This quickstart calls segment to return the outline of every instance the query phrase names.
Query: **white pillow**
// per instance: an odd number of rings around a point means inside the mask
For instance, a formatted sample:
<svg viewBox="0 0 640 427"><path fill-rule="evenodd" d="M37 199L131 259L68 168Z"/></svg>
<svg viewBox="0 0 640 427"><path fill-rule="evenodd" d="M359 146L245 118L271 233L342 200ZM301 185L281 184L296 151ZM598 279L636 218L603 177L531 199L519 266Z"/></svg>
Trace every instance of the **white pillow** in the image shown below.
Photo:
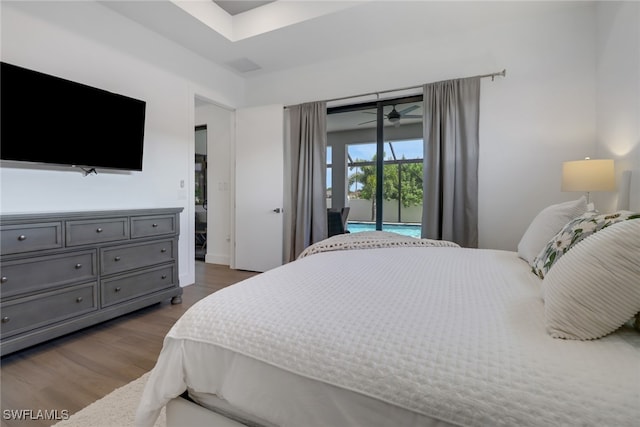
<svg viewBox="0 0 640 427"><path fill-rule="evenodd" d="M616 330L640 311L640 218L616 223L586 238L577 244L559 259L545 277L543 284L545 296L545 320L548 333L555 338L587 340L599 338Z"/></svg>
<svg viewBox="0 0 640 427"><path fill-rule="evenodd" d="M625 211L620 211L612 213L602 214L592 211L584 214L572 220L561 229L545 246L533 261L532 271L542 279L555 263L576 244L593 234L621 221L632 220L640 218L640 213Z"/></svg>
<svg viewBox="0 0 640 427"><path fill-rule="evenodd" d="M519 257L525 260L532 266L535 258L550 240L571 220L583 214L587 211L587 204L586 199L583 195L580 199L563 203L552 205L542 210L533 220L524 234L518 245L518 253Z"/></svg>

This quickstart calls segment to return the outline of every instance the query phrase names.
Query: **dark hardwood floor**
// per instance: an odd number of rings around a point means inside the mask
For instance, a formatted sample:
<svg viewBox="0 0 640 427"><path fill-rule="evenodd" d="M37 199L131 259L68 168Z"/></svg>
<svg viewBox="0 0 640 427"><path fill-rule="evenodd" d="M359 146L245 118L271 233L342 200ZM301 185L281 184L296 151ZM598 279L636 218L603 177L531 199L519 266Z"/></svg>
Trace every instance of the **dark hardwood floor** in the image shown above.
<svg viewBox="0 0 640 427"><path fill-rule="evenodd" d="M161 349L164 336L175 322L189 307L202 298L218 290L252 276L257 273L232 270L227 267L196 261L195 284L184 288L182 304L172 305L167 301L65 336L3 357L0 361L0 386L2 417L2 427L51 426L56 421L44 420L12 420L10 410L32 410L35 417L38 410L65 410L72 414L114 390L136 379L153 368Z"/></svg>

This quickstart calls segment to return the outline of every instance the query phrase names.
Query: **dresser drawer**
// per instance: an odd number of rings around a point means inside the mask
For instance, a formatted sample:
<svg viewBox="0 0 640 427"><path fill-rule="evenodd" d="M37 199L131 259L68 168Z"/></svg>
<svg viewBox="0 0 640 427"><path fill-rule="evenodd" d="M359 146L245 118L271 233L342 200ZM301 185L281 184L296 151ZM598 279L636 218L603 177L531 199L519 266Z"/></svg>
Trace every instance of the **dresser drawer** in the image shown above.
<svg viewBox="0 0 640 427"><path fill-rule="evenodd" d="M167 234L175 234L177 229L176 224L176 215L156 215L152 216L147 216L131 217L131 238L137 238Z"/></svg>
<svg viewBox="0 0 640 427"><path fill-rule="evenodd" d="M101 305L104 307L118 303L174 286L174 265L167 265L111 278L101 280Z"/></svg>
<svg viewBox="0 0 640 427"><path fill-rule="evenodd" d="M97 310L97 283L93 282L19 299L1 304L1 311L0 336L4 337L20 333Z"/></svg>
<svg viewBox="0 0 640 427"><path fill-rule="evenodd" d="M167 239L165 240L157 241L146 243L124 245L113 247L102 248L100 251L101 269L101 274L111 274L121 272L132 269L145 267L166 262L176 260L176 239Z"/></svg>
<svg viewBox="0 0 640 427"><path fill-rule="evenodd" d="M66 221L66 246L72 246L101 243L121 240L125 240L129 238L129 221L127 217L120 217L118 218L110 218L95 220L76 220Z"/></svg>
<svg viewBox="0 0 640 427"><path fill-rule="evenodd" d="M16 295L38 291L73 282L86 282L97 278L97 254L96 249L62 254L30 258L26 258L19 260L5 261L0 264L0 291L3 299Z"/></svg>
<svg viewBox="0 0 640 427"><path fill-rule="evenodd" d="M60 248L63 244L62 233L62 222L48 222L44 223L40 223L17 225L7 225L0 227L1 249L3 255L41 250Z"/></svg>

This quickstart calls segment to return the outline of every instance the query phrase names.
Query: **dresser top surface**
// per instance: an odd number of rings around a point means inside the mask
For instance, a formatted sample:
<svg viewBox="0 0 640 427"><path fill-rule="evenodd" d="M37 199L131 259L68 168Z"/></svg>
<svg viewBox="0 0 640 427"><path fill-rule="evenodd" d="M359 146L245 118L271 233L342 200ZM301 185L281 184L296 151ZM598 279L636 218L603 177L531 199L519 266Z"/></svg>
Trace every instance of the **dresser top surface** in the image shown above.
<svg viewBox="0 0 640 427"><path fill-rule="evenodd" d="M140 216L151 215L176 214L183 211L183 207L171 207L169 208L153 208L131 209L109 210L77 211L36 212L4 214L0 215L0 223L4 224L24 222L41 221L63 220L83 218L105 218L123 216Z"/></svg>

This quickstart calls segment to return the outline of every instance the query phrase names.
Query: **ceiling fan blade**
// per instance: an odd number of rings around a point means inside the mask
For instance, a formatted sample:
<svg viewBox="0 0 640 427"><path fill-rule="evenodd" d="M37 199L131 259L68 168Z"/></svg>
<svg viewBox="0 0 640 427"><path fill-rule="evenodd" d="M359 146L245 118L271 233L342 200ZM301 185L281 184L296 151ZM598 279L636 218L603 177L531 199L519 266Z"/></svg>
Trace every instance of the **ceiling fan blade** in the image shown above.
<svg viewBox="0 0 640 427"><path fill-rule="evenodd" d="M369 120L371 121L367 121L360 123L358 123L358 126L361 125L365 124L370 123L376 122L378 120Z"/></svg>
<svg viewBox="0 0 640 427"><path fill-rule="evenodd" d="M372 114L377 115L377 112L363 111L361 112L367 114ZM387 119L388 119L388 114L384 114L384 118Z"/></svg>
<svg viewBox="0 0 640 427"><path fill-rule="evenodd" d="M418 105L414 105L409 107L408 107L404 109L399 112L400 115L403 116L408 113L420 107Z"/></svg>
<svg viewBox="0 0 640 427"><path fill-rule="evenodd" d="M421 118L424 116L420 115L402 115L402 118Z"/></svg>

